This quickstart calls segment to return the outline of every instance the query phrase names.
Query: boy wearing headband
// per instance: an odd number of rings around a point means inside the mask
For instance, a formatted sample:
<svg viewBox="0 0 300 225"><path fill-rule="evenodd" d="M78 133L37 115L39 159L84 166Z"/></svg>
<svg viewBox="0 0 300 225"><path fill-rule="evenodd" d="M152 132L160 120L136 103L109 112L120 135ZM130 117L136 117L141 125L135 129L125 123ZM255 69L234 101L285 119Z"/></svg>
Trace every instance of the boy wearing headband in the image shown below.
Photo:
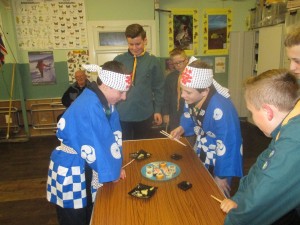
<svg viewBox="0 0 300 225"><path fill-rule="evenodd" d="M130 72L131 70L132 80L132 87L128 93L126 101L120 102L117 106L118 112L120 113L120 117L124 140L151 138L150 133L152 132L151 127L153 126L152 121L157 125L162 125L162 117L161 112L163 103L164 81L164 76L158 59L153 55L149 54L146 50L147 39L145 31L141 25L137 24L131 24L125 29L125 34L128 44L128 52L118 55L114 60L123 63Z"/></svg>
<svg viewBox="0 0 300 225"><path fill-rule="evenodd" d="M84 69L98 73L98 83L90 82L82 93L71 105L65 112L57 124L57 136L61 143L52 153L48 172L47 191L47 199L56 205L58 220L61 225L71 224L74 225L84 225L89 224L93 205L93 202L97 189L107 182L115 181L121 178L125 179L125 171L121 169L122 165L122 134L119 119L119 115L114 106L117 102L126 99L126 93L129 89L131 84L131 76L125 74L125 67L119 62L111 61L104 64L102 68L96 65L83 65ZM89 176L91 176L92 181L89 181Z"/></svg>
<svg viewBox="0 0 300 225"><path fill-rule="evenodd" d="M300 128L300 113L299 86L294 75L286 70L275 69L269 70L257 76L251 77L246 81L245 88L245 98L247 107L252 114L253 120L260 130L267 136L273 138L268 147L259 155L256 162L250 169L248 174L240 180L239 188L232 198L223 200L221 204L221 208L224 212L228 213L224 224L229 225L233 224L246 225L263 225L300 224L300 221L294 209L300 205L300 179L299 175L300 167L300 140L299 136Z"/></svg>
<svg viewBox="0 0 300 225"><path fill-rule="evenodd" d="M173 138L179 138L184 134L188 136L194 133L197 135L195 150L198 156L206 167L214 177L216 182L226 196L230 196L231 184L231 180L233 176L240 177L243 175L242 170L242 140L240 128L240 124L236 110L233 104L229 98L228 90L217 83L213 78L213 72L206 63L200 61L192 57L189 61L194 61L186 67L181 75L181 88L182 90L181 97L185 99L185 107L183 115L181 117L180 126L170 133Z"/></svg>

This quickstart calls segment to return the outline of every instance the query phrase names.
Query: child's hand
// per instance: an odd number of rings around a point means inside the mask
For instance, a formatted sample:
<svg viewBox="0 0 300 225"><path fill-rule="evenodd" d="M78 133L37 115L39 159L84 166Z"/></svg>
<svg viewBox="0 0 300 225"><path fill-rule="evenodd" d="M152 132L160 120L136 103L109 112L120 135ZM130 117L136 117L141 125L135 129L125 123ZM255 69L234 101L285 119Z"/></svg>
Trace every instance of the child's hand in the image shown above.
<svg viewBox="0 0 300 225"><path fill-rule="evenodd" d="M238 207L237 203L230 199L224 199L220 204L220 208L224 211L222 212L228 213L232 208L236 208Z"/></svg>
<svg viewBox="0 0 300 225"><path fill-rule="evenodd" d="M120 179L125 179L126 177L126 173L124 169L122 169L120 175Z"/></svg>
<svg viewBox="0 0 300 225"><path fill-rule="evenodd" d="M157 125L161 125L162 123L162 117L160 113L154 113L154 124Z"/></svg>
<svg viewBox="0 0 300 225"><path fill-rule="evenodd" d="M222 179L216 176L214 178L217 184L223 192L224 193L226 197L230 197L230 193L231 189L229 183L228 185L228 181L227 178Z"/></svg>
<svg viewBox="0 0 300 225"><path fill-rule="evenodd" d="M163 121L165 124L169 124L169 115L164 115L163 117Z"/></svg>
<svg viewBox="0 0 300 225"><path fill-rule="evenodd" d="M114 182L115 183L119 181L121 179L125 179L126 177L126 173L124 169L121 169L121 171L119 179L118 179L112 182Z"/></svg>
<svg viewBox="0 0 300 225"><path fill-rule="evenodd" d="M170 137L171 139L175 138L176 139L180 139L180 137L184 132L184 131L183 127L180 126L176 128L170 132L171 137Z"/></svg>

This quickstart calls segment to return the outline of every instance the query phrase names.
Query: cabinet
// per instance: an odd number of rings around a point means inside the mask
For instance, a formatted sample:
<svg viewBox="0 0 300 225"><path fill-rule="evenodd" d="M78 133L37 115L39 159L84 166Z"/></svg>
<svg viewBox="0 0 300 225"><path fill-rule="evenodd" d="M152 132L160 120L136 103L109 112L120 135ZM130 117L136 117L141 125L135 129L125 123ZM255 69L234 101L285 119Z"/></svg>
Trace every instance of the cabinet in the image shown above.
<svg viewBox="0 0 300 225"><path fill-rule="evenodd" d="M274 26L266 27L244 32L235 31L231 32L230 36L229 59L229 88L232 100L241 118L246 118L251 122L250 114L247 109L244 97L243 83L246 78L250 76L255 76L267 70L281 68L284 66L284 54L285 50L283 45L284 35L284 24Z"/></svg>
<svg viewBox="0 0 300 225"><path fill-rule="evenodd" d="M254 47L257 52L257 56L255 57L256 61L255 60L257 71L257 75L267 70L272 69L276 69L284 67L284 51L285 51L283 43L284 39L284 24L280 24L275 26L263 27L253 31L256 33L255 38L256 38Z"/></svg>
<svg viewBox="0 0 300 225"><path fill-rule="evenodd" d="M250 114L246 107L246 104L244 98L243 82L245 79L253 74L255 63L255 50L253 46L255 46L255 32L251 31L242 32L238 31L234 31L230 33L229 61L229 87L231 98L238 112L240 118L248 118Z"/></svg>

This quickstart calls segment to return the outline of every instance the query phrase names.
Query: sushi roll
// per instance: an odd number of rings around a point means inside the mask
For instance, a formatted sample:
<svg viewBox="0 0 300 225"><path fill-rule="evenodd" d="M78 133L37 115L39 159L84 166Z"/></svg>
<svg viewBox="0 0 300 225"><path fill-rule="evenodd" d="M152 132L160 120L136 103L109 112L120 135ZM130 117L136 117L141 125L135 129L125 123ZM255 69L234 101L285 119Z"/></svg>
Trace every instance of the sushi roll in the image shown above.
<svg viewBox="0 0 300 225"><path fill-rule="evenodd" d="M156 178L159 180L163 179L164 178L164 174L160 171L160 172L156 174Z"/></svg>
<svg viewBox="0 0 300 225"><path fill-rule="evenodd" d="M153 171L146 171L146 177L150 177L149 178L153 177Z"/></svg>
<svg viewBox="0 0 300 225"><path fill-rule="evenodd" d="M169 165L168 168L171 173L175 174L176 172L176 166L174 165Z"/></svg>
<svg viewBox="0 0 300 225"><path fill-rule="evenodd" d="M160 164L160 168L164 168L167 167L167 163L165 162L161 162Z"/></svg>
<svg viewBox="0 0 300 225"><path fill-rule="evenodd" d="M153 166L151 165L147 165L146 168L146 172L150 172L153 173Z"/></svg>
<svg viewBox="0 0 300 225"><path fill-rule="evenodd" d="M154 168L159 168L159 162L154 162L152 163L153 167Z"/></svg>
<svg viewBox="0 0 300 225"><path fill-rule="evenodd" d="M167 179L171 179L173 175L173 173L169 171L165 172L165 175Z"/></svg>

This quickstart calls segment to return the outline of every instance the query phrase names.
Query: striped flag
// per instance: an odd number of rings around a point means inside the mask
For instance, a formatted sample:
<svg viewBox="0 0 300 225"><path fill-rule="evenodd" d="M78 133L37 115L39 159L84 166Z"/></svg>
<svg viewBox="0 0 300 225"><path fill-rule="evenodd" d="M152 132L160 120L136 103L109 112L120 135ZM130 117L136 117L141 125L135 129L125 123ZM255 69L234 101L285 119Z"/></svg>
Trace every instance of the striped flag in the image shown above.
<svg viewBox="0 0 300 225"><path fill-rule="evenodd" d="M2 36L0 34L0 60L1 64L4 64L4 57L7 53L7 51L2 40Z"/></svg>

